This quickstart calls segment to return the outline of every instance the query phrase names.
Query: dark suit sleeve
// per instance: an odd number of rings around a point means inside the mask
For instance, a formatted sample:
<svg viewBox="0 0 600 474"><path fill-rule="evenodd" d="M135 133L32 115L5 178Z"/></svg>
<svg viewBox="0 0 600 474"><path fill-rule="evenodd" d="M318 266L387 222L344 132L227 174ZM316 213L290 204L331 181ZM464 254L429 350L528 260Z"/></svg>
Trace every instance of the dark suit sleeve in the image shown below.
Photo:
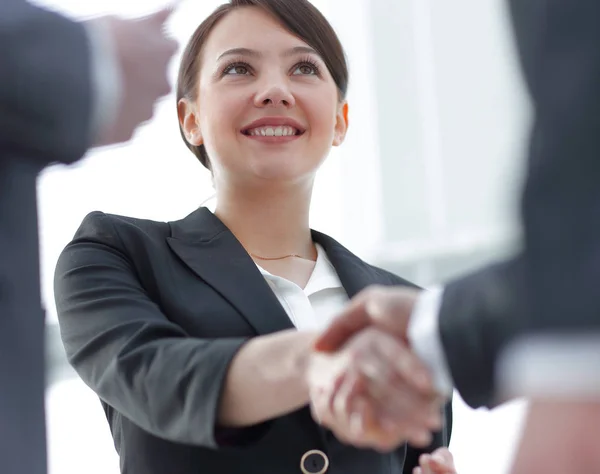
<svg viewBox="0 0 600 474"><path fill-rule="evenodd" d="M21 156L33 157L43 165L53 162L73 162L82 156L90 144L90 127L92 104L92 89L89 45L86 33L82 24L71 21L61 15L36 7L22 0L1 0L0 5L0 144L3 149L11 150Z"/></svg>
<svg viewBox="0 0 600 474"><path fill-rule="evenodd" d="M176 442L215 448L218 444L215 439L215 422L224 380L231 360L246 340L242 338L202 339L189 337L180 327L170 322L156 303L150 300L140 283L109 217L99 213L92 213L85 219L75 237L60 256L55 277L55 296L62 336L69 361L84 381L103 400L139 426L156 436Z"/></svg>
<svg viewBox="0 0 600 474"><path fill-rule="evenodd" d="M415 448L409 445L407 446L403 469L403 474L413 474L413 469L419 465L419 457L423 454L432 452L441 447L448 447L450 442L453 418L452 411L452 400L444 406L444 425L441 431L434 433L432 443L426 448Z"/></svg>
<svg viewBox="0 0 600 474"><path fill-rule="evenodd" d="M444 351L454 384L466 403L475 409L482 406L493 407L498 403L495 394L495 377L497 357L505 345L525 328L528 310L524 280L523 257L519 256L511 260L493 265L460 279L451 282L445 287L439 315L439 328Z"/></svg>
<svg viewBox="0 0 600 474"><path fill-rule="evenodd" d="M512 5L516 33L526 80L535 110L535 119L530 149L529 171L522 204L527 260L527 281L532 307L528 332L586 333L600 331L600 294L598 290L600 279L600 109L600 2L593 0L566 2L558 0L536 0L529 6L513 0Z"/></svg>
<svg viewBox="0 0 600 474"><path fill-rule="evenodd" d="M440 316L440 330L445 351L456 386L467 403L473 407L494 405L496 369L508 345L518 339L527 343L528 336L577 334L600 334L600 294L597 289L600 278L600 187L600 31L597 21L600 16L600 2L593 0L570 2L559 0L510 0L520 60L535 112L525 187L522 202L522 216L524 232L524 251L518 258L451 283L445 289Z"/></svg>

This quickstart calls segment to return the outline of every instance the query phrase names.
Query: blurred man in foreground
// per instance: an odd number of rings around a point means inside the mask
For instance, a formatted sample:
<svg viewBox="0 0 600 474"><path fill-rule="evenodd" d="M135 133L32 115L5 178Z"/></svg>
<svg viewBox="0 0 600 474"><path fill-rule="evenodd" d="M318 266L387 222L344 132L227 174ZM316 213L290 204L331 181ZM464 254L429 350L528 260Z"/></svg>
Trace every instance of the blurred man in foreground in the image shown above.
<svg viewBox="0 0 600 474"><path fill-rule="evenodd" d="M176 50L176 42L165 37L163 27L172 10L166 9L146 18L126 21L110 16L79 23L20 0L1 0L0 5L0 468L3 474L42 474L46 473L44 397L44 314L40 300L36 198L36 178L42 168L51 163L72 163L82 157L89 147L127 142L139 124L151 118L156 100L170 91L166 66Z"/></svg>
<svg viewBox="0 0 600 474"><path fill-rule="evenodd" d="M347 311L320 337L316 348L325 352L340 351L329 357L343 357L345 343L368 325L377 325L402 338L431 369L431 391L411 394L421 405L404 403L404 413L386 421L393 426L383 437L357 428L353 443L382 448L381 440L393 437L399 442L424 428L414 423L417 410L432 410L456 388L471 407L493 407L510 397L525 396L533 399L513 474L538 473L550 474L600 472L600 457L597 442L600 436L600 297L597 287L600 276L600 118L600 27L600 3L595 0L511 0L510 5L521 63L535 111L522 209L525 243L523 251L512 260L498 264L424 293L405 288L373 289L357 297ZM350 389L339 390L345 371L338 371L315 398L313 411L333 431L347 431L350 419L372 418L379 408L395 402L384 395L387 378L401 374L353 366L356 357L346 357L346 371L363 372L363 377ZM362 415L353 409L361 406Z"/></svg>

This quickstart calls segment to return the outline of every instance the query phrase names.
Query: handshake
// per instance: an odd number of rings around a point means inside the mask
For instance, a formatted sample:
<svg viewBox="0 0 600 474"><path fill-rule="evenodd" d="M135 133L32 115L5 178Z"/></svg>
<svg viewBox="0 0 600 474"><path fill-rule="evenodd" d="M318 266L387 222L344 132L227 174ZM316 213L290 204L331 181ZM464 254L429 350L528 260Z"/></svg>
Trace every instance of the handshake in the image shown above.
<svg viewBox="0 0 600 474"><path fill-rule="evenodd" d="M389 452L406 442L416 447L426 448L432 442L432 433L443 428L443 405L447 400L436 391L430 372L411 350L407 336L408 325L419 291L411 288L372 287L359 294L342 314L317 336L313 351L309 358L307 372L311 410L314 418L318 423L332 430L341 441L360 447ZM447 449L441 447L431 455L423 455L419 465L423 474L455 474L452 457Z"/></svg>

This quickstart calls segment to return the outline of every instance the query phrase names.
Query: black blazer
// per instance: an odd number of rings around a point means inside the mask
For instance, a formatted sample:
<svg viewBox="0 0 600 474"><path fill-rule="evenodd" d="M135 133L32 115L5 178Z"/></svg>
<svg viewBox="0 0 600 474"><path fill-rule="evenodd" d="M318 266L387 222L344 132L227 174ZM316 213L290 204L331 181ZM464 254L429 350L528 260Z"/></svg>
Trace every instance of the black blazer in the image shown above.
<svg viewBox="0 0 600 474"><path fill-rule="evenodd" d="M300 473L301 458L312 450L319 450L305 462L308 472L319 472L326 456L330 463L328 474L376 474L411 473L420 451L403 446L393 453L385 455L340 444L332 434L315 423L307 407L236 434L235 442L215 435L215 417L225 375L232 357L249 338L292 328L292 323L265 280L241 245L220 220L204 207L180 221L165 223L94 213L86 217L73 240L60 256L56 272L55 293L61 332L69 360L82 378L101 398L121 462L121 472L128 474L181 474L202 473L287 474ZM330 237L313 231L313 239L323 246L350 297L370 284L411 285L405 280L362 261ZM445 433L437 435L433 447L447 445L451 427L451 409L447 406Z"/></svg>

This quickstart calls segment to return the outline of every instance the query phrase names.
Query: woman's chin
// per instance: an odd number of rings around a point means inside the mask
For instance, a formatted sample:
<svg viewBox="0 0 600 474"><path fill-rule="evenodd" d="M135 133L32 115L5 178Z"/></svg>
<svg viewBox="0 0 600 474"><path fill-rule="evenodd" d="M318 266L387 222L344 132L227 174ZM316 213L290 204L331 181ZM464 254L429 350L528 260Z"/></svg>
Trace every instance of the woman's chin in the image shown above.
<svg viewBox="0 0 600 474"><path fill-rule="evenodd" d="M314 167L308 166L307 160L295 159L289 156L285 158L273 156L275 157L262 156L260 159L251 160L250 167L252 175L263 180L287 182L288 181L295 181L315 174L318 168L318 163Z"/></svg>
<svg viewBox="0 0 600 474"><path fill-rule="evenodd" d="M281 184L295 183L301 180L305 180L309 177L314 176L316 170L299 169L293 166L283 166L257 166L252 168L252 176L263 184L269 183L274 185Z"/></svg>

